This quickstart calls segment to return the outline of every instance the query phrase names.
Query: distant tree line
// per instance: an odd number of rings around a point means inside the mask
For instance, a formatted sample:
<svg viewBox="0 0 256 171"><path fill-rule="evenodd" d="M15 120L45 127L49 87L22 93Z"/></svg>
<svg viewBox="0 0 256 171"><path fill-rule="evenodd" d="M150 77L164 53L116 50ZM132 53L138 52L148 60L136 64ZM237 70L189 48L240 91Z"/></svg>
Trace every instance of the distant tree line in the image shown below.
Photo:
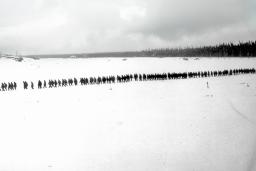
<svg viewBox="0 0 256 171"><path fill-rule="evenodd" d="M145 50L143 51L144 55L145 56L166 57L256 57L256 41L249 41L247 42L239 42L238 44L230 43L225 43L214 46L191 47L183 48L169 48L153 49Z"/></svg>
<svg viewBox="0 0 256 171"><path fill-rule="evenodd" d="M256 57L256 41L250 41L246 42L240 42L236 44L234 43L223 43L218 45L212 46L191 47L179 48L169 48L149 49L140 51L118 52L111 52L93 53L89 53L84 55L87 57Z"/></svg>
<svg viewBox="0 0 256 171"><path fill-rule="evenodd" d="M135 81L135 82L146 81L169 80L186 79L195 78L216 77L225 76L229 76L245 74L255 74L256 70L253 68L241 68L239 69L221 70L209 71L187 72L181 72L177 73L175 72L169 73L171 72L165 73L153 73L149 74L143 73L139 73L120 75L99 76L95 77L88 77L60 79L39 80L35 83L31 81L23 81L23 90L32 89L39 89L52 88L63 87L78 86L95 85L106 84L123 83ZM7 82L9 83L2 82L1 84L0 91L12 91L17 89L17 82Z"/></svg>
<svg viewBox="0 0 256 171"><path fill-rule="evenodd" d="M256 57L256 41L249 41L247 42L240 42L236 44L234 43L223 43L218 45L212 46L191 47L179 48L168 48L150 49L139 51L134 51L112 52L108 52L90 53L68 54L61 54L35 55L29 55L25 57L30 57L35 59L46 58L95 58L100 57L98 58L107 57Z"/></svg>

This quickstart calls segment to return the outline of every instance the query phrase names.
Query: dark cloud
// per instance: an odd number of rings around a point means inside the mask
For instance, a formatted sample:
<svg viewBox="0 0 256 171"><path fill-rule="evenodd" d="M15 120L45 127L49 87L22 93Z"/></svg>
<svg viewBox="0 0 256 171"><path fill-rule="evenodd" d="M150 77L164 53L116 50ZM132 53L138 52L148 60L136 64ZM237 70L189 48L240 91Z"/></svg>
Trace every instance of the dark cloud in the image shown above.
<svg viewBox="0 0 256 171"><path fill-rule="evenodd" d="M154 5L154 1L150 1L147 5L147 15L145 19L139 21L134 25L130 25L130 32L139 32L145 34L152 34L168 40L176 40L185 35L187 36L197 34L203 34L209 32L213 32L226 27L233 27L237 25L242 23L246 24L249 20L249 9L250 1L226 0L217 0L213 1L207 0L193 0L195 1L176 0L170 1L160 0L158 4Z"/></svg>
<svg viewBox="0 0 256 171"><path fill-rule="evenodd" d="M220 42L255 39L256 26L255 22L256 14L254 11L255 3L253 0L193 0L189 1L185 0L125 0L121 1L117 0L76 0L72 1L66 0L0 0L0 50L19 50L25 53L57 53L107 51L134 50L157 47L180 46L208 44Z"/></svg>

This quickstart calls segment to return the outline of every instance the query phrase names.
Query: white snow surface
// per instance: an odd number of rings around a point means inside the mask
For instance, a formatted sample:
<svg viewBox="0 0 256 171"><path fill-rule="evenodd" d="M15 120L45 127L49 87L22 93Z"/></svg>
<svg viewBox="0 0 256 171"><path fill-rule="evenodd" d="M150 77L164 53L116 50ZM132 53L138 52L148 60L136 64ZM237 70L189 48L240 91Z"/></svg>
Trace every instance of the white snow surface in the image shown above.
<svg viewBox="0 0 256 171"><path fill-rule="evenodd" d="M112 75L131 73L144 73L219 70L241 68L256 68L256 58L199 58L199 60L190 59L186 61L181 58L129 58L125 61L120 58L62 59L44 59L36 60L25 58L23 62L18 62L8 59L0 58L0 82L18 81L18 90L7 92L0 91L0 171L120 171L160 171L164 170L183 171L252 171L256 170L256 75L243 75L226 77L179 80L137 82L103 85L95 85L35 90L22 90L22 81L34 81L48 79ZM205 85L209 82L209 88Z"/></svg>

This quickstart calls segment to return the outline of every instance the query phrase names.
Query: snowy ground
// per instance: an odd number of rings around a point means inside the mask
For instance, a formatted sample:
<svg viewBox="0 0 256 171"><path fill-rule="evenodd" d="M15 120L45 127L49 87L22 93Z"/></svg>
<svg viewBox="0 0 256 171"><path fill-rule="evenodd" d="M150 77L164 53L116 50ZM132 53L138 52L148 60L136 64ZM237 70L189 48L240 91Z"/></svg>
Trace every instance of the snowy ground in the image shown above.
<svg viewBox="0 0 256 171"><path fill-rule="evenodd" d="M232 77L206 78L183 80L157 81L151 82L135 82L124 84L98 85L24 91L21 86L17 91L9 92L0 92L0 170L7 171L39 171L52 170L61 171L108 170L147 171L164 170L187 171L195 170L200 171L210 170L215 171L246 171L256 170L256 75L241 75ZM110 75L112 74L168 72L211 70L256 67L256 59L241 59L237 58L229 59L214 58L184 61L180 58L129 58L125 60L113 58L106 58L102 59L43 59L39 60L27 59L21 63L8 59L0 59L0 82L17 81L20 86L22 80L31 81L46 79ZM205 87L208 80L210 88Z"/></svg>

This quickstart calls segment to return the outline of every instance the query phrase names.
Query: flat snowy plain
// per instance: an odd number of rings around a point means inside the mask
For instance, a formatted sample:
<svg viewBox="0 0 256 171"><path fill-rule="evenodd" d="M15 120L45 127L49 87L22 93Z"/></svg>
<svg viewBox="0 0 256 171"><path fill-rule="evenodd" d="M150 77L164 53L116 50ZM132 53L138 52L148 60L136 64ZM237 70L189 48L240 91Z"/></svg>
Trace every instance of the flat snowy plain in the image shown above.
<svg viewBox="0 0 256 171"><path fill-rule="evenodd" d="M184 60L180 58L128 58L124 60L120 58L61 59L45 59L35 60L27 58L22 62L0 58L0 82L18 81L18 90L7 92L0 91L0 171L124 171L159 171L163 170L184 171L251 171L256 170L256 75L244 75L227 77L205 78L181 80L134 82L118 84L82 86L61 88L26 90L22 90L22 81L32 81L65 78L112 75L132 73L145 73L217 70L241 68L256 68L256 58L204 58ZM209 88L205 85L208 80Z"/></svg>

